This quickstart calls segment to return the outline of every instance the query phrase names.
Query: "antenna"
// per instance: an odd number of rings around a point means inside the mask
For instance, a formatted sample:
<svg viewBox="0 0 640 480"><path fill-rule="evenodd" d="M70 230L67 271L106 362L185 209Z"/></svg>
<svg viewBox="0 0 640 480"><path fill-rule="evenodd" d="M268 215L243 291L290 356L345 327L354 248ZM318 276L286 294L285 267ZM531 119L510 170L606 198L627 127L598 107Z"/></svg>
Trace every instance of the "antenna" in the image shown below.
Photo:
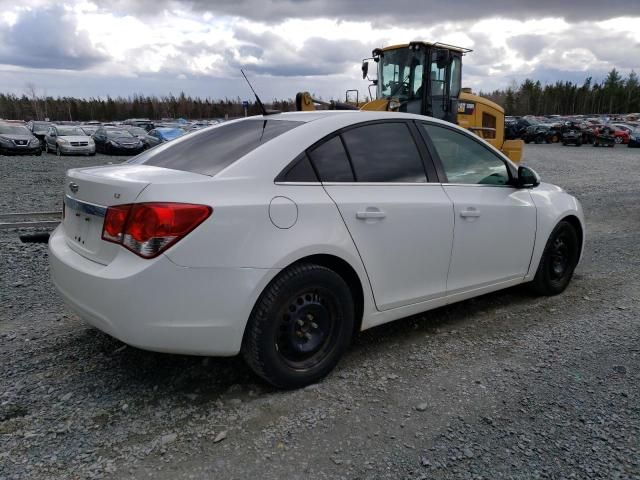
<svg viewBox="0 0 640 480"><path fill-rule="evenodd" d="M263 115L267 115L269 114L254 89L245 74L243 70L241 68L241 72L243 76L248 84L255 97L258 104L261 110Z"/></svg>

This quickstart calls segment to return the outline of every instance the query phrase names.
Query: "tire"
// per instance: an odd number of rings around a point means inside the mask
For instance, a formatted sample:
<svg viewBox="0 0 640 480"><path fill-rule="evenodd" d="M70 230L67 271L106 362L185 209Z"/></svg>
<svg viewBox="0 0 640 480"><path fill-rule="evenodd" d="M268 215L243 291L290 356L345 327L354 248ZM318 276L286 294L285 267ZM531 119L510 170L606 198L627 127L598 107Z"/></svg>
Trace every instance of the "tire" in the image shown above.
<svg viewBox="0 0 640 480"><path fill-rule="evenodd" d="M535 143L537 144L541 144L545 143L545 139L544 137L540 135L535 138Z"/></svg>
<svg viewBox="0 0 640 480"><path fill-rule="evenodd" d="M349 346L354 328L354 305L350 289L342 277L328 268L310 263L303 263L289 268L277 276L261 295L253 309L244 334L242 352L244 359L255 373L269 383L279 388L289 389L302 387L317 382L331 371Z"/></svg>
<svg viewBox="0 0 640 480"><path fill-rule="evenodd" d="M578 234L574 226L566 221L561 221L556 226L549 237L535 276L531 286L534 292L540 295L549 296L560 294L564 291L570 282L579 258L579 245Z"/></svg>
<svg viewBox="0 0 640 480"><path fill-rule="evenodd" d="M622 144L623 142L623 138L621 137L615 137L614 142L617 144Z"/></svg>

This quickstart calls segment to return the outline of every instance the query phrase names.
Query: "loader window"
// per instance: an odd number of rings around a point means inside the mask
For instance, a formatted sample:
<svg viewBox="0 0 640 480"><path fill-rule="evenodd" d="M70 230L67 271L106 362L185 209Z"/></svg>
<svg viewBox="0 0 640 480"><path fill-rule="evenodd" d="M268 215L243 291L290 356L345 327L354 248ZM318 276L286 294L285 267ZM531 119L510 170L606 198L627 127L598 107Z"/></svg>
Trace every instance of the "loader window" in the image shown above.
<svg viewBox="0 0 640 480"><path fill-rule="evenodd" d="M422 84L423 69L420 54L412 51L407 48L399 48L394 50L385 51L380 60L379 87L379 97L393 97L401 100L406 99L419 94L418 91Z"/></svg>
<svg viewBox="0 0 640 480"><path fill-rule="evenodd" d="M488 113L483 112L482 117L482 125L483 129L481 134L482 138L491 139L496 139L496 117Z"/></svg>

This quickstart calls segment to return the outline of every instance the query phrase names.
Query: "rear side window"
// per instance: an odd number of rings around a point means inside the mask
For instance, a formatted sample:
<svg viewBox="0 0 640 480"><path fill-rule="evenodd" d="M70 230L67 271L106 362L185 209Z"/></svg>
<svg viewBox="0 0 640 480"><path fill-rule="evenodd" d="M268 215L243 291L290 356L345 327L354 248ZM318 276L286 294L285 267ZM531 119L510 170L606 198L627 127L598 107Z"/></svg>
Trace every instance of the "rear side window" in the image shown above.
<svg viewBox="0 0 640 480"><path fill-rule="evenodd" d="M323 143L309 153L309 155L318 173L322 182L353 182L354 178L352 170L341 140L339 136L336 136L331 139Z"/></svg>
<svg viewBox="0 0 640 480"><path fill-rule="evenodd" d="M129 163L143 164L203 174L213 176L258 147L303 123L292 121L265 118L248 120L232 123L214 128L197 131L150 150L132 159Z"/></svg>
<svg viewBox="0 0 640 480"><path fill-rule="evenodd" d="M405 123L390 123L371 124L348 130L342 134L358 182L399 182L418 183L427 181L424 167L420 154L409 129Z"/></svg>
<svg viewBox="0 0 640 480"><path fill-rule="evenodd" d="M304 154L296 160L293 165L276 178L276 182L318 182L318 179L307 155Z"/></svg>

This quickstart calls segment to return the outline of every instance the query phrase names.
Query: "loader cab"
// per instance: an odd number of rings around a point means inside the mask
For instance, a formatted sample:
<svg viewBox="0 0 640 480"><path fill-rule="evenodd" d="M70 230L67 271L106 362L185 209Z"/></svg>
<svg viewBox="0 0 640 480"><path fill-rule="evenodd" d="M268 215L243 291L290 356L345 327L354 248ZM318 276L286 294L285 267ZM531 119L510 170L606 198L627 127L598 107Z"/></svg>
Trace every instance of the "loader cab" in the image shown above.
<svg viewBox="0 0 640 480"><path fill-rule="evenodd" d="M458 103L461 87L461 76L462 56L471 50L438 43L413 42L407 45L395 46L373 50L373 59L377 65L377 100L387 99L387 109L426 115L455 123L458 110ZM368 71L368 64L363 63L363 75Z"/></svg>

